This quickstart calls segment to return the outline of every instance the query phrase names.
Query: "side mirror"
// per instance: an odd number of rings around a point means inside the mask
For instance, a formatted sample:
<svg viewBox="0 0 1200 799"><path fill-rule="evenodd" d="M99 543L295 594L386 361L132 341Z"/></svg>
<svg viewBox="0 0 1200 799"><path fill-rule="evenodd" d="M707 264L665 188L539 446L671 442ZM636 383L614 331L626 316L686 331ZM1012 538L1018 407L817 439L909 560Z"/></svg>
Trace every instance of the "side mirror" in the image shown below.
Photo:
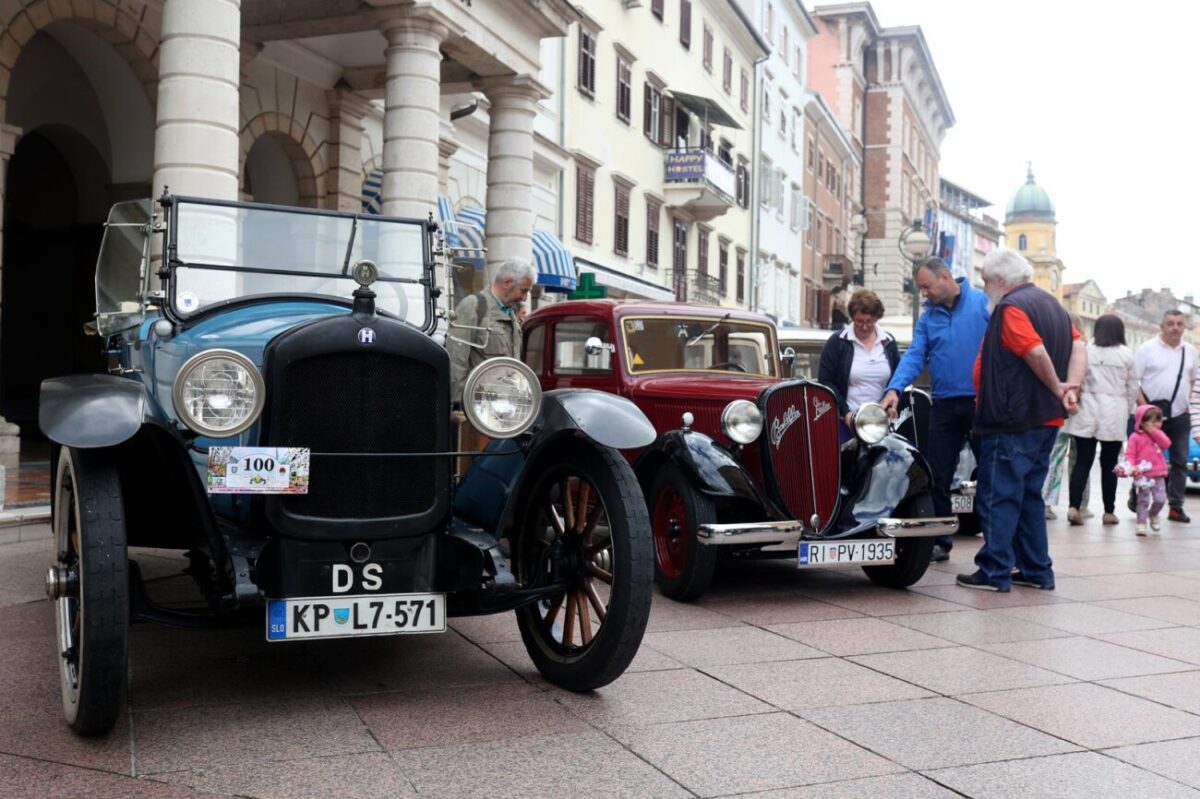
<svg viewBox="0 0 1200 799"><path fill-rule="evenodd" d="M596 356L603 352L615 350L614 345L602 342L600 338L595 336L591 336L585 340L585 353L590 356Z"/></svg>

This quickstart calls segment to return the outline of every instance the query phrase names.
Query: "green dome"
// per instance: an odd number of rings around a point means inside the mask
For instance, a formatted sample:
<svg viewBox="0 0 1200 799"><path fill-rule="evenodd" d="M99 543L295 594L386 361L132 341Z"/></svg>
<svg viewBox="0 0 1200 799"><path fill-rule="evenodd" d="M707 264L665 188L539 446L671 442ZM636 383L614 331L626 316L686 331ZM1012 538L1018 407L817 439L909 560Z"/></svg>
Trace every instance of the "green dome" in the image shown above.
<svg viewBox="0 0 1200 799"><path fill-rule="evenodd" d="M1035 183L1031 165L1028 170L1026 183L1012 196L1008 203L1006 211L1006 218L1010 219L1015 216L1033 217L1054 221L1055 217L1055 207L1046 191Z"/></svg>

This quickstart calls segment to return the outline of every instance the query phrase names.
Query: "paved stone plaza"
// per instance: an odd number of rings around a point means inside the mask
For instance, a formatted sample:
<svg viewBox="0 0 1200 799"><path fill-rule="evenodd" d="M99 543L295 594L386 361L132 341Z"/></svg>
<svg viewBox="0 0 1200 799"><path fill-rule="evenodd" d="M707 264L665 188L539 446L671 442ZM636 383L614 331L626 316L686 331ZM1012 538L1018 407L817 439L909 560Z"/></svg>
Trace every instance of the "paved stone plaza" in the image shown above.
<svg viewBox="0 0 1200 799"><path fill-rule="evenodd" d="M856 571L797 573L783 561L726 568L712 593L693 606L656 598L645 643L629 674L595 695L574 695L547 686L529 664L511 615L455 620L447 635L283 645L267 645L260 627L222 632L188 632L138 625L132 635L128 711L109 738L75 739L60 717L51 609L40 596L49 540L23 540L0 548L0 796L175 797L192 795L410 797L502 796L761 797L1169 797L1200 796L1200 529L1200 525L1165 525L1161 535L1135 540L1130 522L1106 529L1096 519L1081 527L1050 523L1059 586L1054 593L1017 588L1005 595L954 587L954 572L967 569L979 539L960 539L953 556L908 593L877 589ZM178 561L146 556L142 561L157 590L171 592Z"/></svg>

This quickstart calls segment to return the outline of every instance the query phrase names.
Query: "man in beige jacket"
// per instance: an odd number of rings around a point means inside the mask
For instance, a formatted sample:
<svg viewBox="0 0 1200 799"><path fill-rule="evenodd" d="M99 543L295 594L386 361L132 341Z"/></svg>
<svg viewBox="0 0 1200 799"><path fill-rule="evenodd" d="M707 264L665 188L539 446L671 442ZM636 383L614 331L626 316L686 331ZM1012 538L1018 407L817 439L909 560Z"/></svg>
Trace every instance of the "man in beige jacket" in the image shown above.
<svg viewBox="0 0 1200 799"><path fill-rule="evenodd" d="M465 381L470 371L485 360L496 357L520 357L521 331L517 310L527 298L534 282L535 272L530 262L522 258L514 257L509 259L497 270L490 288L468 296L459 303L447 339L447 349L450 357L452 401L461 401Z"/></svg>

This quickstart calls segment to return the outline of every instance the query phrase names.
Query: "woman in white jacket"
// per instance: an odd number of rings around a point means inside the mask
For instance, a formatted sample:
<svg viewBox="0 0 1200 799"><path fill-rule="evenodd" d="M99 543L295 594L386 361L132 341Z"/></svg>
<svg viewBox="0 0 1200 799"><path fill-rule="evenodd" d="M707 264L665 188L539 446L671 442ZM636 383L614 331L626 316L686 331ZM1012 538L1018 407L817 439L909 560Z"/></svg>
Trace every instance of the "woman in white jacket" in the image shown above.
<svg viewBox="0 0 1200 799"><path fill-rule="evenodd" d="M1070 477L1068 521L1072 524L1081 524L1079 508L1095 457L1097 443L1100 447L1101 481L1104 509L1103 524L1116 524L1115 507L1117 478L1113 471L1127 434L1127 420L1136 406L1138 382L1134 374L1134 354L1125 344L1124 324L1117 315L1106 314L1097 319L1092 340L1087 344L1088 366L1081 393L1079 411L1067 421L1065 430L1073 437L1078 453L1077 460Z"/></svg>

